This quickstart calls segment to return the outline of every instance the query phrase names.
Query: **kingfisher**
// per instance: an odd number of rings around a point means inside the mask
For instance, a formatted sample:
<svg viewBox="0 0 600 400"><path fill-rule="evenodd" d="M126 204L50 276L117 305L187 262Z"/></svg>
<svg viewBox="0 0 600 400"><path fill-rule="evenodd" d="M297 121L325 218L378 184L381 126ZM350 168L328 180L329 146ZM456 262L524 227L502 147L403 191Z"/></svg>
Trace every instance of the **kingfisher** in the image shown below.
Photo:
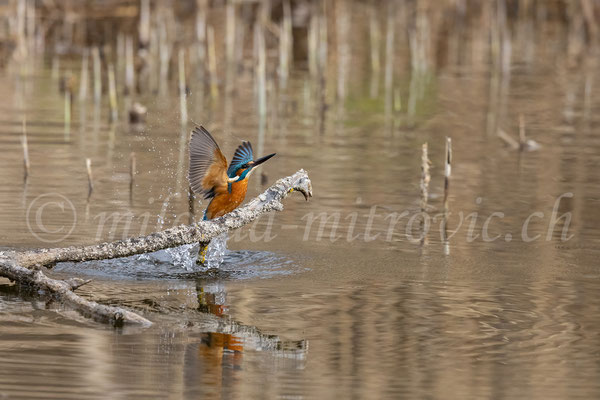
<svg viewBox="0 0 600 400"><path fill-rule="evenodd" d="M228 167L226 159L212 135L202 126L197 126L192 131L189 149L189 172L188 177L191 189L194 193L202 196L210 201L204 213L203 220L209 220L220 217L236 209L244 200L248 185L248 179L256 167L273 157L275 153L256 159L254 157L251 142L243 141L236 150ZM204 264L208 245L201 245L199 252L198 263Z"/></svg>

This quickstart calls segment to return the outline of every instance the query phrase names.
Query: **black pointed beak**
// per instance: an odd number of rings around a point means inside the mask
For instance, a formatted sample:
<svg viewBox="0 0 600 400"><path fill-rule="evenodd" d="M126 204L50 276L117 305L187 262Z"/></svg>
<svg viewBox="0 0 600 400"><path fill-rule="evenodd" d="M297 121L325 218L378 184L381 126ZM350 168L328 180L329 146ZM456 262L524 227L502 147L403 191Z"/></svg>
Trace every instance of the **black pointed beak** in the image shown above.
<svg viewBox="0 0 600 400"><path fill-rule="evenodd" d="M252 167L255 167L263 163L269 159L276 155L276 153L275 153L268 155L253 161L252 162Z"/></svg>

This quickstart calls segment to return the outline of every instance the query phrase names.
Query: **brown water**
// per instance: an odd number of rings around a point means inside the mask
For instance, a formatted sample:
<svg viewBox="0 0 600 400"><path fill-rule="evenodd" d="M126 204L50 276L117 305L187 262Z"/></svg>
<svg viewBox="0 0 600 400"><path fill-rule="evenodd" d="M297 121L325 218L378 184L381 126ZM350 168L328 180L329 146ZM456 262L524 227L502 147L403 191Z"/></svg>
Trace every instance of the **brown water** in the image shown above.
<svg viewBox="0 0 600 400"><path fill-rule="evenodd" d="M600 396L600 227L600 139L598 135L600 99L594 90L600 77L591 54L578 66L569 66L560 33L552 36L537 35L534 57L515 41L509 74L502 75L487 61L468 56L478 42L454 42L456 54L427 72L412 75L401 50L395 61L394 78L402 106L386 113L385 98L393 97L379 78L379 91L371 98L372 84L366 55L349 60L345 101L334 102L338 70L330 65L327 109L321 122L320 98L306 71L295 72L286 90L269 85L267 122L261 127L257 112L251 71L236 76L236 93L212 101L192 88L188 106L190 118L209 127L229 157L242 138L253 142L257 154L278 153L263 168L268 184L303 167L309 171L315 195L307 204L300 195L287 198L284 211L231 235L221 275L207 278L182 266L188 256L182 251L126 260L56 266L53 276L90 276L94 281L78 291L102 303L131 307L156 323L151 328L114 329L85 319L59 304L0 280L0 398L422 398L595 398ZM27 78L8 68L1 73L0 122L0 244L7 249L92 243L145 233L188 221L185 172L188 128L180 128L177 96L173 93L138 98L150 109L146 126L138 129L123 122L110 126L106 104L97 110L91 101L73 104L73 124L65 131L63 101L47 62L39 59ZM421 143L428 142L433 165L429 204L432 218L442 210L444 137L452 137L454 151L449 230L457 232L446 241L440 237L438 217L422 244L418 222ZM519 114L525 117L527 136L542 145L537 152L510 151L495 135L496 123L517 139ZM23 185L21 127L25 114L32 165L30 178ZM136 152L137 172L132 194L129 189L129 153ZM85 164L87 156L92 160L95 187L89 200ZM330 219L319 235L319 221L311 223L310 213L326 212ZM263 191L258 174L252 177L249 197ZM120 213L120 223L102 222L112 212ZM550 230L554 205L558 216L568 213ZM522 228L534 211L526 232L533 241L524 240ZM407 212L390 231L393 216ZM366 45L357 31L356 48ZM63 62L62 69L79 66ZM121 114L128 105L121 99Z"/></svg>

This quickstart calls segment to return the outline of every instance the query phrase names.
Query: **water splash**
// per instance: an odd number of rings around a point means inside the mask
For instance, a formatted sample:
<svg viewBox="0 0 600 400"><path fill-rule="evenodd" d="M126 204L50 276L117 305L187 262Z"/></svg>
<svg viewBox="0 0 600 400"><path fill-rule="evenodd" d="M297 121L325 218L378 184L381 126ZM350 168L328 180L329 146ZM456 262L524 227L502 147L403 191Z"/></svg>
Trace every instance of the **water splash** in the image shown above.
<svg viewBox="0 0 600 400"><path fill-rule="evenodd" d="M190 245L185 245L174 248L165 249L165 253L169 255L171 259L170 262L174 267L182 268L187 272L193 272L197 270L196 263L196 258L198 251L199 246L196 244L188 244Z"/></svg>
<svg viewBox="0 0 600 400"><path fill-rule="evenodd" d="M227 252L227 244L228 236L226 232L211 240L207 250L204 267L200 269L196 261L198 256L199 246L198 244L183 245L175 248L165 249L164 253L169 256L170 260L162 260L170 263L175 267L181 268L188 272L196 272L200 270L211 269L218 269L223 263ZM157 255L161 253L154 253Z"/></svg>
<svg viewBox="0 0 600 400"><path fill-rule="evenodd" d="M226 231L220 235L212 239L208 247L205 262L205 266L210 269L215 268L219 268L222 264L225 258L227 251L227 247L228 235Z"/></svg>

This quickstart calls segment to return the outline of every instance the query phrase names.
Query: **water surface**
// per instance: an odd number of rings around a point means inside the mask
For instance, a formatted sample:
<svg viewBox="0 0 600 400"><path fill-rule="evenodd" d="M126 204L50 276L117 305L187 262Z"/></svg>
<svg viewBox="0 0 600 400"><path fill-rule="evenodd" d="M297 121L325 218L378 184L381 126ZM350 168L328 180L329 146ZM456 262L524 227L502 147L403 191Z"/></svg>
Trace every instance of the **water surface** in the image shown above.
<svg viewBox="0 0 600 400"><path fill-rule="evenodd" d="M489 58L476 58L477 37L462 41L449 36L451 54L417 75L406 60L407 44L400 41L393 82L402 105L390 109L384 105L393 94L377 76L379 89L373 94L364 30L353 33L357 48L350 60L345 99L335 100L338 71L330 65L325 113L310 75L299 65L285 90L279 90L275 79L269 86L269 114L264 124L258 119L251 71L240 72L235 93L211 102L192 83L188 115L212 131L229 158L242 139L252 141L257 154L278 153L263 168L267 185L304 167L310 174L315 195L307 204L299 194L285 200L285 210L231 235L220 276L200 275L173 258L184 253L164 253L135 260L59 265L52 275L90 277L94 281L78 291L102 303L129 307L155 322L154 327L114 329L88 320L53 301L0 281L0 395L9 398L302 398L592 398L600 396L600 269L600 218L600 140L597 133L600 100L593 89L600 76L584 62L573 67L567 62L562 34L535 36L535 58L515 38L509 73L501 73ZM9 249L93 243L146 233L189 221L186 180L188 127L180 128L176 93L138 96L149 109L147 125L109 124L106 104L96 108L91 100L73 104L73 124L65 130L63 100L47 59L38 59L33 73L24 77L9 68L0 73L0 110L0 245ZM432 170L429 216L442 211L444 137L453 139L454 159L450 196L449 240L440 235L440 219L433 220L426 240L421 240L418 215L421 144L428 141ZM514 152L495 136L497 126L516 138L522 113L528 136L542 146L537 152ZM23 183L21 125L26 115L32 168L27 183ZM89 199L85 158L92 159L95 187ZM129 153L136 153L137 171L132 191L129 185ZM249 197L265 189L256 173L250 185ZM330 219L322 226L313 217L322 212ZM76 61L62 64L62 70L79 68ZM201 218L202 205L197 203L195 219ZM127 108L127 99L120 98L121 112ZM35 217L42 203L41 221Z"/></svg>

